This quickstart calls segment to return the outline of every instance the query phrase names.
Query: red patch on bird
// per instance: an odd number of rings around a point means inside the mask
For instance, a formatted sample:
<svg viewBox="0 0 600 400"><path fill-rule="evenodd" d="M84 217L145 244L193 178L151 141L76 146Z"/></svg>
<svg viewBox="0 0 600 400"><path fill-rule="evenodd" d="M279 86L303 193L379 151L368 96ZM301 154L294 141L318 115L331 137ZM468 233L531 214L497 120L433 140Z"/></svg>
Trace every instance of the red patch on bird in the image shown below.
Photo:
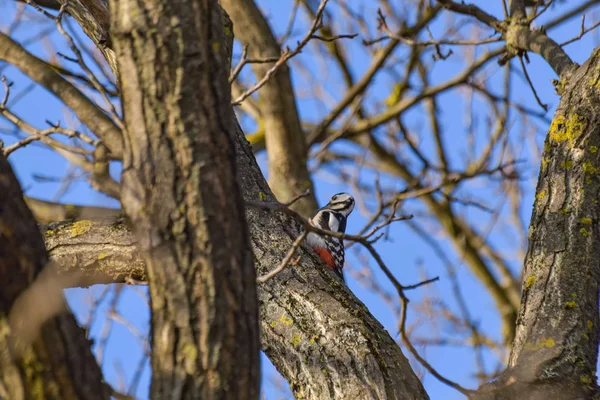
<svg viewBox="0 0 600 400"><path fill-rule="evenodd" d="M321 249L313 248L313 249L320 257L330 268L334 269L335 265L335 263L333 255L326 249Z"/></svg>

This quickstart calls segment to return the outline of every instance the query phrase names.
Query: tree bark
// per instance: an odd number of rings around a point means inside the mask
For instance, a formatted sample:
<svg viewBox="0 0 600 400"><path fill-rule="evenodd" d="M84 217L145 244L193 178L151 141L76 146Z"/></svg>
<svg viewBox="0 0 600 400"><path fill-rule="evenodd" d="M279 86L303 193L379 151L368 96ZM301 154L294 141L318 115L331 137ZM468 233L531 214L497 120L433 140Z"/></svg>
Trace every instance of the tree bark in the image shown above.
<svg viewBox="0 0 600 400"><path fill-rule="evenodd" d="M227 74L228 60L223 55L223 25L218 1L119 0L110 3L112 39L120 71L120 82L125 120L121 203L130 220L147 268L151 294L152 365L153 373L151 395L152 399L256 399L259 395L260 378L258 322L255 275L241 195L238 187L233 140L234 130Z"/></svg>
<svg viewBox="0 0 600 400"><path fill-rule="evenodd" d="M148 279L145 262L138 249L134 236L125 218L119 216L90 220L67 221L49 224L43 227L42 232L45 238L47 251L50 259L59 266L58 273L62 275L76 275L77 279L73 280L73 284L78 287L86 287L96 284L105 284L141 281L146 283Z"/></svg>
<svg viewBox="0 0 600 400"><path fill-rule="evenodd" d="M563 76L558 88L563 95L546 138L536 193L536 198L529 228L529 246L523 271L523 293L516 331L516 335L508 367L499 380L483 387L479 399L525 398L530 399L566 398L573 399L587 399L598 395L596 372L598 352L598 299L598 287L600 272L599 222L600 170L600 94L600 49L596 49L586 63L569 76Z"/></svg>
<svg viewBox="0 0 600 400"><path fill-rule="evenodd" d="M173 294L158 291L157 299L165 307L152 306L165 318L154 325L156 337L160 326L167 326L167 334L176 330L185 344L192 329L184 306L181 319L171 321L167 318L188 275L182 276L172 266L183 260L183 271L189 271L195 248L189 248L181 239L214 233L210 212L190 223L191 204L208 204L215 199L191 199L190 192L202 197L196 173L193 155L204 154L211 165L214 147L208 155L196 147L199 141L208 149L235 129L237 177L246 200L274 200L239 127L225 105L222 82L216 85L196 77L208 59L218 64L221 41L193 40L194 50L186 53L190 35L197 39L200 31L181 29L181 20L204 15L201 7L185 15L172 11L184 6L178 2L161 4L160 13L137 9L133 2L115 0L113 11L128 28L118 31L123 70L128 73L125 107L129 125L124 148L127 210L136 226L136 241L118 217L97 221L82 221L52 225L45 233L53 258L66 271L83 251L89 256L77 267L87 276L87 269L95 269L88 283L146 278L146 267L151 279L173 289ZM482 387L472 398L491 399L591 398L597 394L596 367L598 351L598 276L600 265L597 241L600 182L599 127L600 51L596 51L584 66L577 69L564 53L543 37L543 33L525 34L517 23L506 39L509 47L541 53L562 78L557 90L564 94L547 137L530 230L530 243L524 268L523 295L509 367L498 380ZM423 388L395 343L365 308L320 265L311 252L301 248L299 265L288 268L259 288L263 348L289 382L297 398L426 398ZM296 220L252 208L247 213L258 272L265 273L277 265L299 232ZM219 111L214 115L207 107L187 120L184 114L196 104L189 96L172 96L182 81L194 88L208 86ZM239 195L235 193L235 173L225 168L225 185L207 189L213 193L233 188L232 214L240 214ZM202 141L198 126L223 135L209 144ZM241 270L248 256L227 248ZM183 360L196 362L199 352L180 351ZM158 374L165 387L180 378L174 373L170 376ZM442 1L457 12L474 6ZM182 68L171 68L181 60L195 64L196 69ZM87 240L111 229L112 233L97 243ZM9 304L18 292L7 291L0 300ZM57 81L43 76L41 83L52 86ZM227 160L231 153L217 151L217 156ZM220 31L214 14L212 33ZM199 101L206 100L206 91L199 90ZM244 245L243 235L233 236L235 241ZM30 284L32 274L24 278L19 283ZM175 185L166 185L167 177L174 177ZM197 364L182 362L183 367L196 368ZM38 252L26 253L25 263ZM84 27L89 21L75 16ZM143 145L153 150L150 155L143 151ZM160 51L157 43L171 51ZM218 232L217 238L231 235ZM222 64L217 73L228 69Z"/></svg>
<svg viewBox="0 0 600 400"><path fill-rule="evenodd" d="M31 213L23 200L23 194L8 162L4 156L0 154L0 398L13 400L28 399L110 399L110 389L103 383L101 371L92 353L84 330L78 326L74 317L65 307L62 291L49 266L42 272L48 261L41 235Z"/></svg>

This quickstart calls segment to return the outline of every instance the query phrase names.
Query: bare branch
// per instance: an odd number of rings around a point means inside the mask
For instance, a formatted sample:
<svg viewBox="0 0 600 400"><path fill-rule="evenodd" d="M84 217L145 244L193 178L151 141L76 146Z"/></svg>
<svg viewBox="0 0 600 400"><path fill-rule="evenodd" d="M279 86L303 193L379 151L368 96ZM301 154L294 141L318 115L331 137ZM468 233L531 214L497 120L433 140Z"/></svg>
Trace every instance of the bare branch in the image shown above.
<svg viewBox="0 0 600 400"><path fill-rule="evenodd" d="M308 196L310 196L311 192L310 189L307 189L307 190L291 199L287 202L283 203L282 204L288 207L292 206L295 203L299 200Z"/></svg>
<svg viewBox="0 0 600 400"><path fill-rule="evenodd" d="M410 98L404 99L396 104L388 108L379 114L358 122L348 130L348 135L355 135L363 133L389 121L401 113L416 105L420 101L428 97L433 96L465 83L473 74L489 62L505 52L506 48L500 48L489 52L483 55L467 68L454 78L447 81L439 85L427 88L424 88L422 92Z"/></svg>
<svg viewBox="0 0 600 400"><path fill-rule="evenodd" d="M585 28L585 15L582 15L581 28L579 35L575 37L560 44L560 48L565 46L581 39L586 33L590 32L600 26L600 21L597 22L592 25L588 28Z"/></svg>
<svg viewBox="0 0 600 400"><path fill-rule="evenodd" d="M367 42L368 45L378 42L385 38L387 39L392 38L409 45L414 46L420 46L425 47L433 45L435 46L444 45L480 45L498 42L502 40L502 37L494 38L471 40L442 40L418 41L411 39L413 38L406 37L393 33L388 26L385 17L380 9L378 11L378 17L379 27L377 27L385 32L387 36Z"/></svg>
<svg viewBox="0 0 600 400"><path fill-rule="evenodd" d="M232 84L241 72L244 66L248 64L265 63L269 63L278 62L280 59L280 57L269 57L258 59L253 59L247 58L248 50L248 44L244 44L243 51L239 62L230 75L229 79L229 83Z"/></svg>
<svg viewBox="0 0 600 400"><path fill-rule="evenodd" d="M505 27L503 23L491 15L487 13L480 8L472 4L459 3L449 0L437 0L439 3L444 5L444 7L454 12L475 17L479 21L491 27L496 30L496 32L502 33L505 31Z"/></svg>
<svg viewBox="0 0 600 400"><path fill-rule="evenodd" d="M353 39L358 36L357 32L356 34L345 34L337 35L329 37L325 37L320 35L314 34L310 38L321 40L319 41L328 42L332 42L341 39Z"/></svg>
<svg viewBox="0 0 600 400"><path fill-rule="evenodd" d="M519 25L512 25L506 35L507 45L518 50L527 50L538 54L543 57L559 77L564 73L571 73L577 66L556 42L550 38L542 31L531 31L528 27Z"/></svg>
<svg viewBox="0 0 600 400"><path fill-rule="evenodd" d="M521 65L525 76L533 93L535 98L538 103L544 110L544 111L548 111L548 105L543 103L542 102L537 93L534 86L528 73L524 62L523 59L524 56L520 56L519 59Z"/></svg>
<svg viewBox="0 0 600 400"><path fill-rule="evenodd" d="M549 30L554 28L585 11L589 8L598 4L597 0L588 0L571 10L563 14L558 15L556 18L548 22L544 25L544 29ZM552 0L550 0L545 6L544 10L552 4ZM537 15L541 14L541 12Z"/></svg>
<svg viewBox="0 0 600 400"><path fill-rule="evenodd" d="M380 71L385 62L399 43L399 40L393 39L385 46L373 61L361 79L354 84L351 88L349 88L344 96L339 102L308 136L308 143L311 144L320 139L322 135L327 129L355 98L361 94L371 82L376 73ZM402 30L399 35L403 37L409 37L416 36L438 13L440 7L433 7L426 10L422 18L413 26Z"/></svg>
<svg viewBox="0 0 600 400"><path fill-rule="evenodd" d="M400 327L400 332L403 343L408 348L411 353L428 372L441 382L453 388L467 397L475 391L466 389L459 384L446 378L442 375L421 356L413 345L408 336L406 330L406 325L408 305L409 300L403 292L399 290L400 298L401 296L402 307Z"/></svg>
<svg viewBox="0 0 600 400"><path fill-rule="evenodd" d="M102 85L94 74L86 64L74 40L66 31L63 26L62 20L63 16L69 5L69 0L63 0L63 3L56 17L49 16L55 23L60 33L67 41L70 48L76 56L76 57L73 61L79 65L85 73L88 79L91 83L94 89L99 93L100 93L108 108L113 121L122 132L124 126L113 103L109 98ZM40 9L45 15L49 15L46 12ZM27 0L29 3L33 0Z"/></svg>
<svg viewBox="0 0 600 400"><path fill-rule="evenodd" d="M118 199L120 195L120 185L110 177L108 166L108 156L106 148L100 141L93 141L97 149L93 152L94 158L94 163L90 162L87 158L92 152L81 148L67 145L60 142L49 137L50 134L57 133L64 133L71 137L76 137L88 142L92 140L85 136L74 131L63 129L57 126L44 130L39 130L26 123L21 119L6 108L6 102L9 98L9 90L10 86L4 76L1 77L5 87L5 93L3 101L0 105L0 113L17 127L32 136L4 148L4 155L7 156L16 150L25 146L35 141L39 141L51 147L58 153L68 160L91 174L90 181L93 187L102 192L114 198Z"/></svg>
<svg viewBox="0 0 600 400"><path fill-rule="evenodd" d="M89 99L56 72L51 66L32 55L6 35L0 33L0 58L18 68L32 79L52 92L77 114L81 121L89 127L94 133L100 137L115 157L121 157L122 151L122 138L121 131L115 123L92 103Z"/></svg>
<svg viewBox="0 0 600 400"><path fill-rule="evenodd" d="M273 74L290 59L301 52L304 47L306 46L320 26L322 15L326 5L329 0L321 0L316 16L308 32L298 44L294 50L286 49L278 60L257 83L237 98L231 102L233 106L238 105L267 83Z"/></svg>

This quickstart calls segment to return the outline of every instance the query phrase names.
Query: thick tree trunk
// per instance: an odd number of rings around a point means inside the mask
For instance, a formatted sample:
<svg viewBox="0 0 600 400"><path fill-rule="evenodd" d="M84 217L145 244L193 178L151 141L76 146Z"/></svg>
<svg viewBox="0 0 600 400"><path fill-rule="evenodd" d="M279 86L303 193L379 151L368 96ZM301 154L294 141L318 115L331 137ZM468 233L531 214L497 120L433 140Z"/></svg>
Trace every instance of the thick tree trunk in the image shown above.
<svg viewBox="0 0 600 400"><path fill-rule="evenodd" d="M258 316L255 273L242 201L237 181L233 140L234 129L227 75L228 60L223 55L223 25L217 0L119 0L110 3L112 39L119 66L125 124L121 202L130 220L147 267L151 293L152 364L153 374L151 394L152 399L258 399L260 382Z"/></svg>
<svg viewBox="0 0 600 400"><path fill-rule="evenodd" d="M586 63L569 76L563 76L557 87L562 97L546 138L533 212L529 229L529 246L523 271L523 294L514 343L507 370L498 381L483 387L479 398L490 399L520 398L535 399L586 399L598 394L596 372L598 352L598 286L600 274L600 214L599 210L600 190L600 76L600 49L596 49Z"/></svg>
<svg viewBox="0 0 600 400"><path fill-rule="evenodd" d="M32 215L26 205L19 185L6 158L0 154L0 398L13 400L36 399L76 400L81 399L109 399L109 388L103 383L101 371L90 349L90 344L83 329L78 326L73 316L65 307L60 280L53 275L50 266L42 272L48 261L43 241Z"/></svg>

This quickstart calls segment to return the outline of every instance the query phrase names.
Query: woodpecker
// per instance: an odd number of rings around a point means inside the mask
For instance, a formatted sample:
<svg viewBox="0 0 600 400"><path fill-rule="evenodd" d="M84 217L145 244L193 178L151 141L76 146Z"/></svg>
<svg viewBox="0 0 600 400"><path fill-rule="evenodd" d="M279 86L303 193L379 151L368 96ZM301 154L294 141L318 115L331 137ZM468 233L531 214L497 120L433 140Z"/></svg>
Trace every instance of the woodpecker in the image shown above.
<svg viewBox="0 0 600 400"><path fill-rule="evenodd" d="M346 193L340 193L333 196L327 205L318 210L314 217L309 220L310 224L321 229L336 232L345 233L347 218L353 210L355 202L353 197ZM307 242L326 264L344 281L342 270L344 265L345 255L343 240L332 236L319 235L311 231L307 236Z"/></svg>

